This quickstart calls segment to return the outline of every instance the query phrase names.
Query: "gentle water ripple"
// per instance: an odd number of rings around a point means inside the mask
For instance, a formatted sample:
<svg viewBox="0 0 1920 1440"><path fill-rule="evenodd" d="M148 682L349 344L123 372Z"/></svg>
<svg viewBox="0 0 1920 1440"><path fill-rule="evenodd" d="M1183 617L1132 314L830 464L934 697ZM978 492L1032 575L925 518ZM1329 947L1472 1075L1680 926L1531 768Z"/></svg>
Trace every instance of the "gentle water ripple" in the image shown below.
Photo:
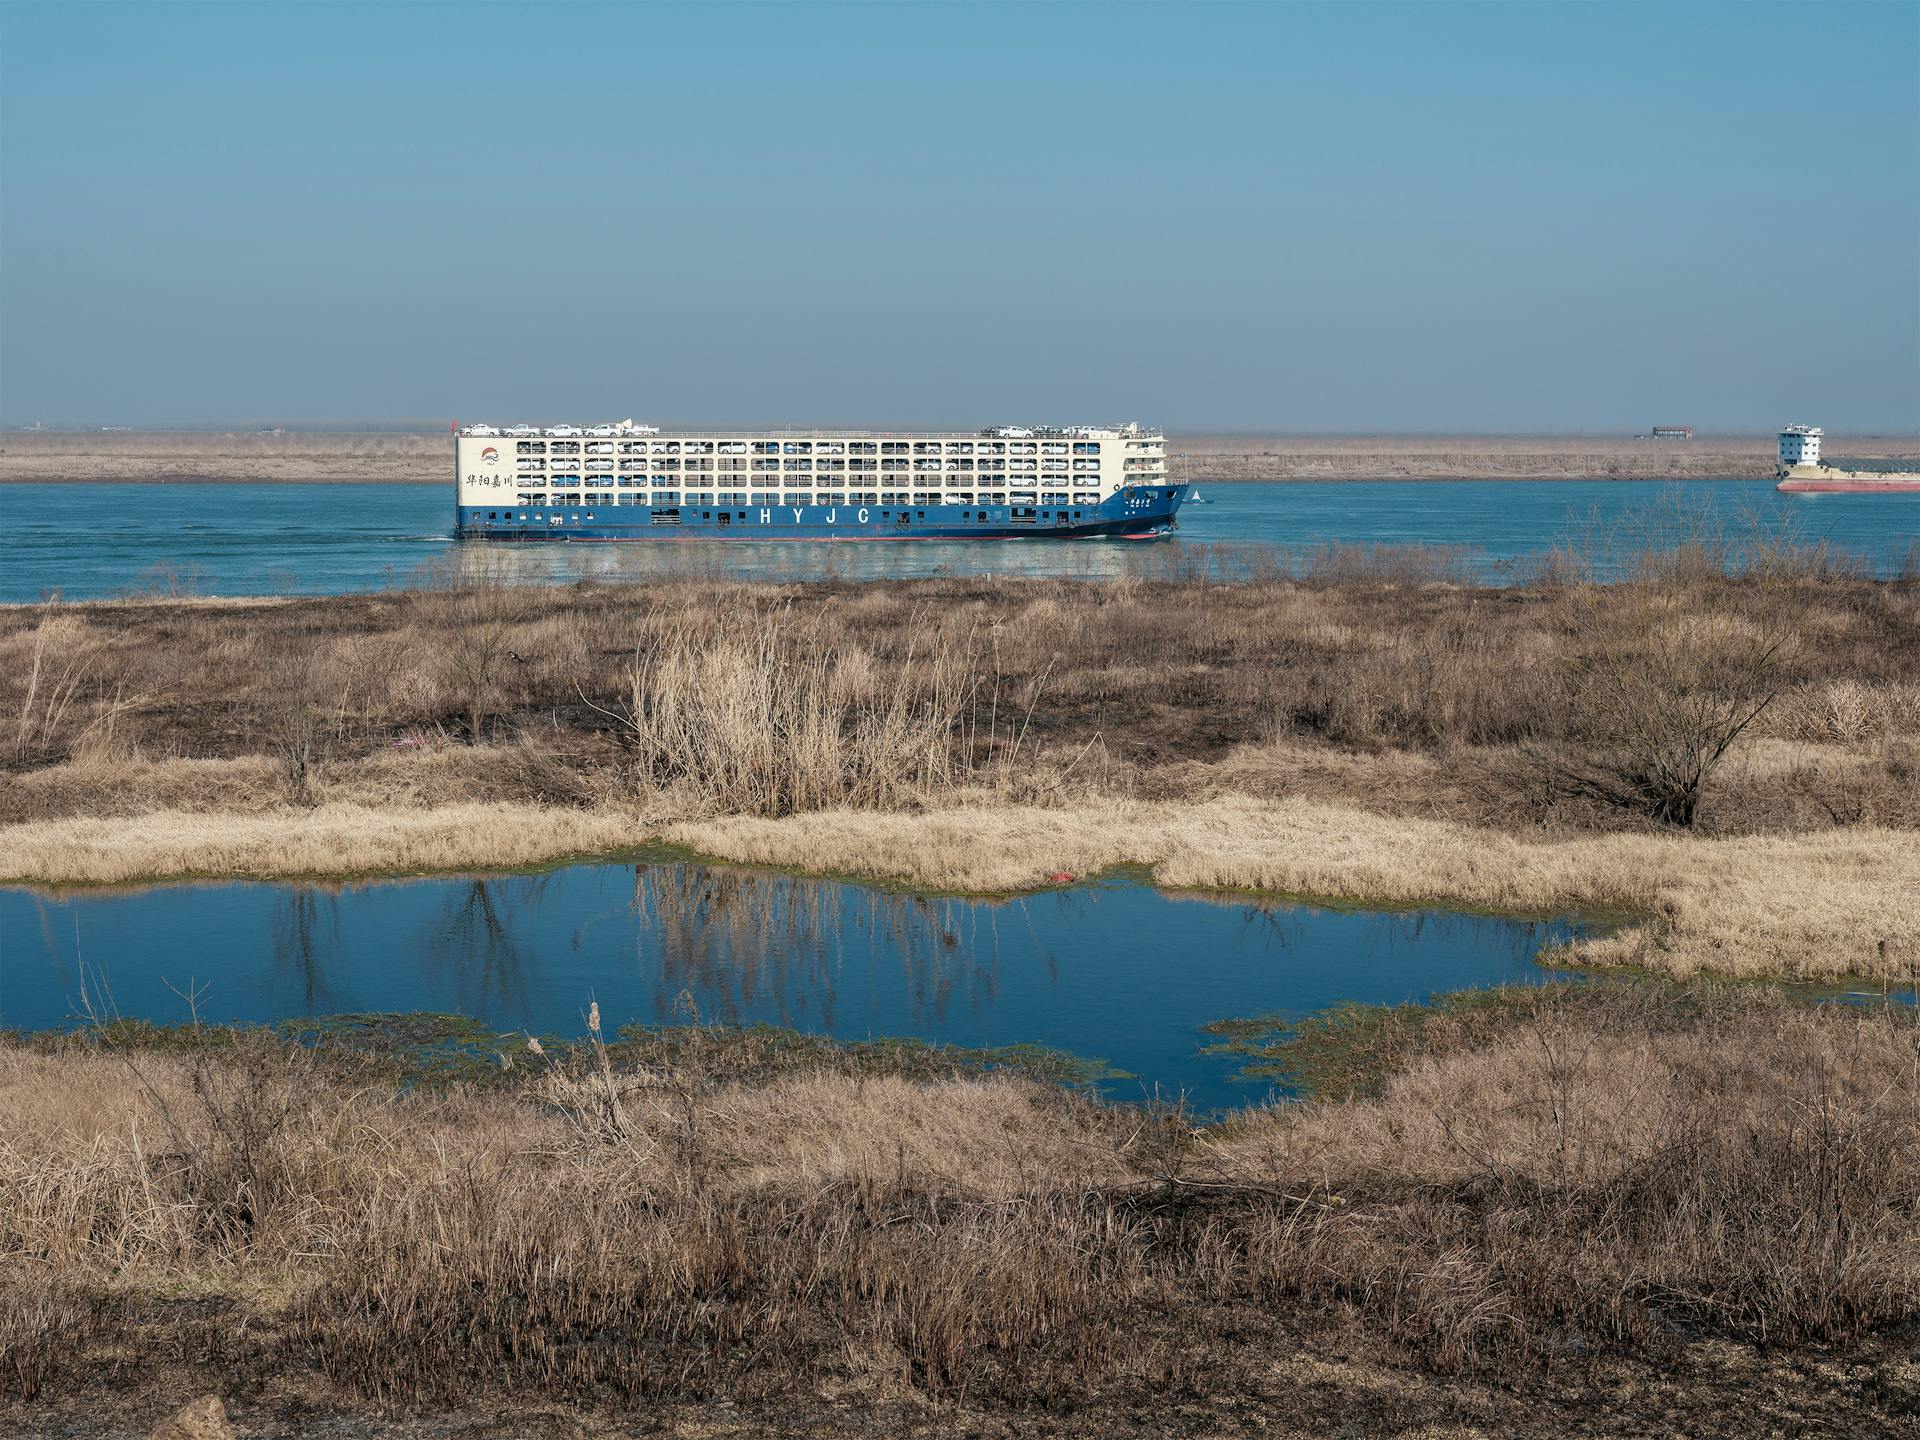
<svg viewBox="0 0 1920 1440"><path fill-rule="evenodd" d="M1098 579L1122 576L1233 578L1250 566L1332 544L1461 546L1466 571L1499 583L1556 546L1618 528L1629 516L1666 505L1713 517L1736 531L1789 529L1805 540L1829 542L1892 574L1920 532L1920 496L1783 496L1767 481L1420 481L1211 485L1200 481L1201 502L1182 509L1179 537L1162 542L1016 540L849 544L688 542L513 546L504 558L527 582L688 577L782 581L990 574ZM0 602L102 598L136 592L264 595L363 592L418 583L434 569L482 552L496 560L506 548L450 540L450 489L447 485L8 485L9 556L0 576Z"/></svg>

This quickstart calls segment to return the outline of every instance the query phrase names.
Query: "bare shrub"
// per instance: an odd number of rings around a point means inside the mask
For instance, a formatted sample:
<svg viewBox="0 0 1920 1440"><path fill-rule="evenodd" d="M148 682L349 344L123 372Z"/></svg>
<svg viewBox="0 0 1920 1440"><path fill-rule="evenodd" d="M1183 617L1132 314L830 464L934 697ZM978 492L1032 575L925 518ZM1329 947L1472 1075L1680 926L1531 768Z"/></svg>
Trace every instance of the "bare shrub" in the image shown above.
<svg viewBox="0 0 1920 1440"><path fill-rule="evenodd" d="M506 561L490 556L482 561L470 560L447 581L452 587L435 608L438 621L449 632L435 654L435 665L464 710L469 744L481 745L484 730L501 700L503 669L516 661L510 643L512 631L522 609L522 598Z"/></svg>
<svg viewBox="0 0 1920 1440"><path fill-rule="evenodd" d="M1784 681L1780 654L1788 636L1776 613L1750 608L1735 611L1718 603L1724 581L1698 578L1684 550L1665 574L1623 587L1580 586L1563 607L1566 643L1561 663L1566 747L1543 753L1543 762L1558 783L1575 792L1683 829L1694 824L1707 783L1733 744L1773 701Z"/></svg>
<svg viewBox="0 0 1920 1440"><path fill-rule="evenodd" d="M288 798L298 804L311 805L317 801L317 790L329 747L329 734L319 706L323 703L314 659L310 648L281 670L280 682L267 691L261 723L268 752L274 761Z"/></svg>

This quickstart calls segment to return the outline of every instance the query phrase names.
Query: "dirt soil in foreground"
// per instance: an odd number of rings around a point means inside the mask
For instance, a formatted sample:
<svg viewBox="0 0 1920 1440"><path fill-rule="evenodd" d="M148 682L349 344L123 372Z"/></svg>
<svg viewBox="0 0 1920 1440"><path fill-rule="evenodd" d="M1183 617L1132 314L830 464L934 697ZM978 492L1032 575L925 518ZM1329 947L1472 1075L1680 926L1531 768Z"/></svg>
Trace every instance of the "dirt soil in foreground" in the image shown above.
<svg viewBox="0 0 1920 1440"><path fill-rule="evenodd" d="M401 1414L351 1407L322 1383L300 1375L241 1376L183 1357L154 1358L136 1391L109 1381L55 1403L0 1409L0 1440L227 1440L590 1440L651 1436L704 1440L763 1440L804 1435L829 1440L962 1436L1088 1440L1127 1436L1416 1437L1425 1440L1466 1440L1470 1437L1737 1437L1742 1440L1790 1440L1790 1436L1889 1437L1920 1433L1920 1365L1913 1358L1916 1334L1825 1352L1778 1355L1725 1343L1700 1343L1674 1372L1612 1363L1569 1365L1561 1375L1512 1388L1477 1381L1437 1379L1331 1345L1276 1335L1258 1362L1202 1388L1173 1388L1160 1399L1070 1409L1021 1411L824 1396L762 1405L643 1403L621 1413L552 1405L488 1406L433 1414ZM169 1432L161 1428L182 1406L207 1395L223 1396L228 1428Z"/></svg>

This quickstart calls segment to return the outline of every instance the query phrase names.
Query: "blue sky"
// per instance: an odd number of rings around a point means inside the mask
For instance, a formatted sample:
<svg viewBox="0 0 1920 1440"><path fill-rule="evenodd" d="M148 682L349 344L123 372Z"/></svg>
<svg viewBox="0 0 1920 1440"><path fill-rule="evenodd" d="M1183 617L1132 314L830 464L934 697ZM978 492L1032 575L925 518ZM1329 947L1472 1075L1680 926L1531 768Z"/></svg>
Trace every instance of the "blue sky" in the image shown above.
<svg viewBox="0 0 1920 1440"><path fill-rule="evenodd" d="M1135 417L1182 429L1630 432L1660 421L1751 431L1802 418L1837 431L1920 430L1920 4L588 4L6 4L0 6L0 421L129 424L287 419L602 418L958 424Z"/></svg>

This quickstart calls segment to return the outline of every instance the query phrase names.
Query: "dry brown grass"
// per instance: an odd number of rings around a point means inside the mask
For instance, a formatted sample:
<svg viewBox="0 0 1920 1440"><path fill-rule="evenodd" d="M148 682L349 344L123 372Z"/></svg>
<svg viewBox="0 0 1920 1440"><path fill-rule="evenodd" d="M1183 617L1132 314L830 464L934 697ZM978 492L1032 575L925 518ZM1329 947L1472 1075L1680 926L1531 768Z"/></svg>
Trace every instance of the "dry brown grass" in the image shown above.
<svg viewBox="0 0 1920 1440"><path fill-rule="evenodd" d="M1169 1404L1224 1388L1258 1396L1279 1334L1382 1355L1377 1384L1398 1370L1499 1376L1504 1384L1603 1357L1683 1373L1703 1342L1781 1347L1866 1342L1920 1316L1920 1268L1909 1243L1920 1200L1920 1082L1913 1019L1894 1010L1806 1009L1764 1000L1634 990L1549 993L1453 1025L1435 1019L1358 1096L1253 1112L1195 1131L1180 1116L1101 1108L1026 1081L785 1074L760 1084L654 1066L637 1071L560 1061L567 1086L617 1086L627 1121L616 1133L555 1102L556 1075L535 1072L482 1091L397 1090L326 1058L257 1038L198 1052L0 1047L0 1382L51 1397L164 1313L181 1351L245 1373L310 1371L346 1394L399 1407L465 1404L488 1396L629 1405L728 1397L931 1396L1002 1414L1034 1405ZM1856 1396L1857 1418L1901 1402Z"/></svg>
<svg viewBox="0 0 1920 1440"><path fill-rule="evenodd" d="M163 876L328 875L419 872L480 867L507 868L641 844L648 835L632 813L494 803L420 809L325 805L305 810L278 809L262 813L151 811L130 819L74 819L0 827L0 876L30 883L110 883Z"/></svg>
<svg viewBox="0 0 1920 1440"><path fill-rule="evenodd" d="M781 662L829 651L847 705L912 694L942 666L966 670L950 775L977 784L983 773L1105 794L1202 795L1230 782L1266 795L1303 794L1508 827L1640 825L1633 813L1554 786L1552 760L1610 748L1578 701L1580 679L1602 674L1668 686L1727 673L1766 636L1764 687L1776 696L1745 737L1813 739L1851 751L1843 785L1815 772L1737 782L1739 752L1706 781L1694 823L1714 833L1919 824L1920 588L1830 576L1747 583L1698 576L1667 584L1663 603L1689 621L1679 629L1641 625L1647 587L1528 586L1502 592L1399 580L1252 584L951 581L781 588L698 583L546 589L499 584L298 602L117 604L0 609L0 732L39 737L6 768L0 822L95 813L97 792L137 810L140 773L160 787L146 808L184 805L175 761L270 759L289 798L369 803L413 783L446 799L591 801L659 767L660 748L626 726L637 656L717 657L744 644L742 615L777 614ZM59 627L61 656L85 656L54 727L27 688L42 626ZM251 783L225 787L210 768L201 809L251 806ZM1620 648L1597 671L1590 636ZM466 760L444 752L480 740Z"/></svg>

